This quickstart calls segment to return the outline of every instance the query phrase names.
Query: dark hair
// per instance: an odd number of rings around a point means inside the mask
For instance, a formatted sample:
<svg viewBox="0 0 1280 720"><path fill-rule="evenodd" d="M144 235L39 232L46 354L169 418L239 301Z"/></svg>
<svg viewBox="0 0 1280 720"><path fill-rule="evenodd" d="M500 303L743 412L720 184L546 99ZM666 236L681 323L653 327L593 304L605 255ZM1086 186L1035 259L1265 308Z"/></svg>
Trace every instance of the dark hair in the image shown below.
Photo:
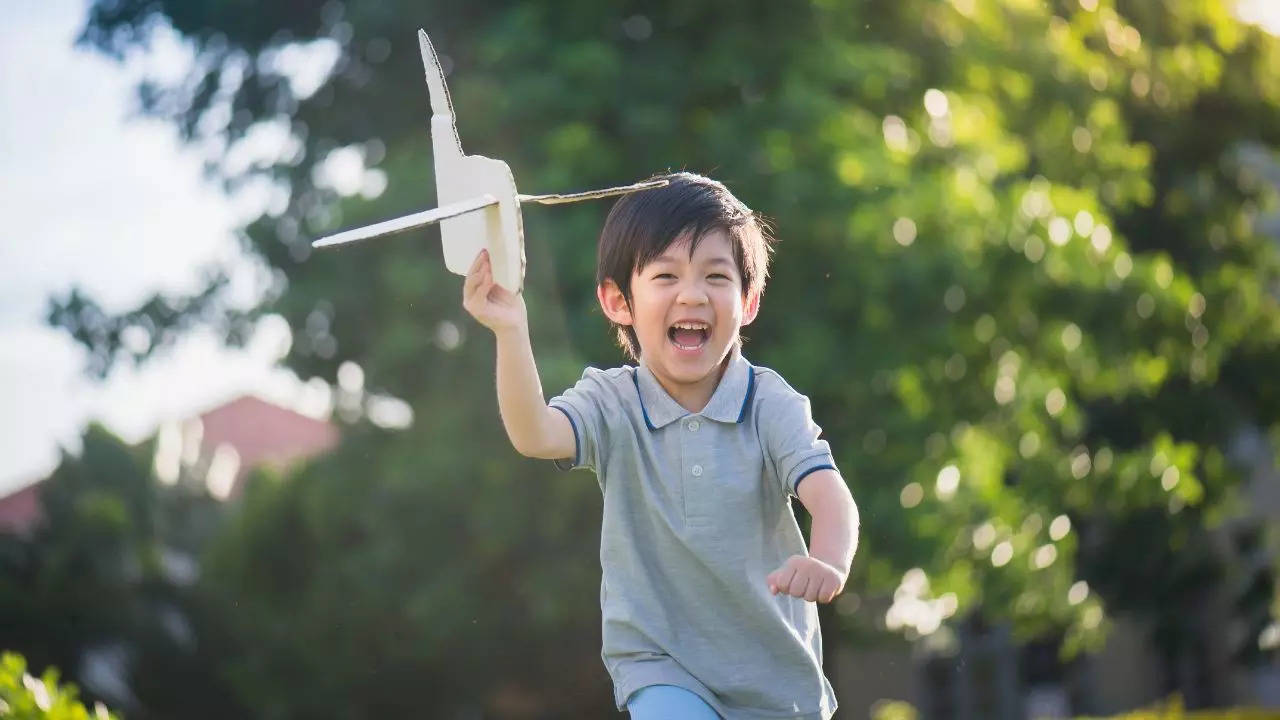
<svg viewBox="0 0 1280 720"><path fill-rule="evenodd" d="M642 269L685 235L691 237L690 253L708 232L724 230L731 241L733 257L742 280L744 297L763 292L773 237L766 221L731 194L722 183L694 173L680 172L650 178L668 180L667 186L625 195L614 204L602 228L598 248L596 284L602 287L606 280L614 280L630 307L632 273ZM639 346L633 326L615 326L619 345L631 357L638 360Z"/></svg>

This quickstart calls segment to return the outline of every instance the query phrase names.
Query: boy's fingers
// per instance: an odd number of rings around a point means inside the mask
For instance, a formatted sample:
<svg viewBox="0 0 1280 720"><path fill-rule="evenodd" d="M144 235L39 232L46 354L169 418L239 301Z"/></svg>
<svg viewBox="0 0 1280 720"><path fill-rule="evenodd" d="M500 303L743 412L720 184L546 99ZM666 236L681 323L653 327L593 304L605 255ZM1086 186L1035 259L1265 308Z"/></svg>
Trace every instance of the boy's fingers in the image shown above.
<svg viewBox="0 0 1280 720"><path fill-rule="evenodd" d="M474 301L486 299L490 289L494 283L492 273L486 262L479 268L473 268L473 272L468 275L464 288L464 293Z"/></svg>
<svg viewBox="0 0 1280 720"><path fill-rule="evenodd" d="M827 602L832 602L842 589L842 585L839 579L834 579L832 585L832 586L828 595Z"/></svg>
<svg viewBox="0 0 1280 720"><path fill-rule="evenodd" d="M474 282L479 280L483 275L482 269L487 265L487 251L482 250L476 257L468 271L465 277L466 281L464 287L468 287Z"/></svg>
<svg viewBox="0 0 1280 720"><path fill-rule="evenodd" d="M488 303L491 293L496 284L491 274L486 272L479 287L476 292L478 301Z"/></svg>
<svg viewBox="0 0 1280 720"><path fill-rule="evenodd" d="M477 289L481 283L480 276L474 275L468 275L464 284L463 293L463 299L464 305L473 305L477 297Z"/></svg>
<svg viewBox="0 0 1280 720"><path fill-rule="evenodd" d="M792 581L795 575L795 569L788 564L776 571L774 583L780 592L790 594Z"/></svg>
<svg viewBox="0 0 1280 720"><path fill-rule="evenodd" d="M492 267L486 259L480 270L480 276L487 295L488 289L492 287L495 283Z"/></svg>
<svg viewBox="0 0 1280 720"><path fill-rule="evenodd" d="M818 601L822 603L830 603L834 598L839 585L832 579L828 579L823 582L818 595Z"/></svg>
<svg viewBox="0 0 1280 720"><path fill-rule="evenodd" d="M481 280L482 276L477 265L474 264L465 277L463 289L464 299L473 294L476 286Z"/></svg>
<svg viewBox="0 0 1280 720"><path fill-rule="evenodd" d="M804 579L804 588L796 596L802 597L809 602L815 602L817 597L820 584L818 580L810 575L807 575Z"/></svg>
<svg viewBox="0 0 1280 720"><path fill-rule="evenodd" d="M792 578L791 582L783 592L790 594L791 597L804 597L804 588L800 586L804 584L804 578Z"/></svg>
<svg viewBox="0 0 1280 720"><path fill-rule="evenodd" d="M781 569L769 573L765 579L771 593L775 595L780 592L779 580L781 576Z"/></svg>

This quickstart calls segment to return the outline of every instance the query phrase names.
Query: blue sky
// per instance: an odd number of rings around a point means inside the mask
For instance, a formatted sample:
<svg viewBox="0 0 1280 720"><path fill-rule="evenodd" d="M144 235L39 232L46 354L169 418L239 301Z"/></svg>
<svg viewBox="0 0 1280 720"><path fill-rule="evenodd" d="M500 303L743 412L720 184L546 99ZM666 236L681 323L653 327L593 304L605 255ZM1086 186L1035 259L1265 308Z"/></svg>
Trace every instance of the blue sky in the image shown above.
<svg viewBox="0 0 1280 720"><path fill-rule="evenodd" d="M59 446L75 449L82 426L97 417L130 442L147 437L161 421L188 417L247 391L318 417L327 413L328 395L321 382L304 383L273 364L289 341L284 323L268 323L246 351L227 351L208 333L197 333L142 369L120 368L103 384L82 376L83 354L65 334L45 327L42 318L48 298L79 285L110 309L121 310L156 291L179 293L196 288L201 267L219 259L236 269L238 295L248 301L262 280L254 264L239 254L232 230L269 201L260 188L231 199L201 179L201 149L180 146L168 124L132 115L133 86L144 73L168 75L184 68L190 55L175 38L160 33L152 53L118 63L72 46L86 13L83 0L45 0L9 4L0 38L0 320L0 496L42 476L56 464ZM1280 33L1280 0L1241 0L1239 13ZM349 168L352 179L361 168Z"/></svg>

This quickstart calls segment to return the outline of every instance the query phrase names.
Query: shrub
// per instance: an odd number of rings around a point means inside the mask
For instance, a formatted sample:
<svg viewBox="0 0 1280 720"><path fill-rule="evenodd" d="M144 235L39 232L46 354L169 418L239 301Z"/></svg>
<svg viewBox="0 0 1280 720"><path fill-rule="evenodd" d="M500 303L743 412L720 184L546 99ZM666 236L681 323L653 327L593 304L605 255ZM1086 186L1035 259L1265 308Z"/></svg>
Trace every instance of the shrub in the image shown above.
<svg viewBox="0 0 1280 720"><path fill-rule="evenodd" d="M58 670L50 667L38 678L27 672L26 662L22 655L5 651L0 658L0 715L7 720L119 720L118 716L111 713L100 703L96 703L91 714L77 698L78 692L75 686L70 684L58 686Z"/></svg>

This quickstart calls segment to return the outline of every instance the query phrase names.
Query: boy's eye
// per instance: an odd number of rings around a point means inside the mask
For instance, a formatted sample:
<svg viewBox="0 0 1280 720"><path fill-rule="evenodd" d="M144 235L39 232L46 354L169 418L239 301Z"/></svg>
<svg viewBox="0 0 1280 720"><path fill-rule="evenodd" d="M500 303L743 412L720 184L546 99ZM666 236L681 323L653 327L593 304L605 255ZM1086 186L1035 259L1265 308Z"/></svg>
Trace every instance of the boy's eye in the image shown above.
<svg viewBox="0 0 1280 720"><path fill-rule="evenodd" d="M661 273L657 275L656 274L655 279L675 279L674 275L670 273Z"/></svg>
<svg viewBox="0 0 1280 720"><path fill-rule="evenodd" d="M716 273L709 276L710 279L719 280L723 280L727 281L731 279L727 275Z"/></svg>

